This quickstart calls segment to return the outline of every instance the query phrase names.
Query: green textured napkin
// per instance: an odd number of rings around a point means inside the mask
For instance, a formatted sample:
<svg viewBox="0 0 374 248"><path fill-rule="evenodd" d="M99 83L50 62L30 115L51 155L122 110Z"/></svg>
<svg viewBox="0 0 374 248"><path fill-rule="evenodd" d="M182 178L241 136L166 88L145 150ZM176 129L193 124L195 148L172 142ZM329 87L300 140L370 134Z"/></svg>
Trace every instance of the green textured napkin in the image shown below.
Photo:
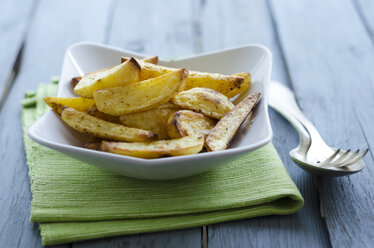
<svg viewBox="0 0 374 248"><path fill-rule="evenodd" d="M45 85L41 84L36 94L27 93L23 102L22 116L25 147L33 198L31 208L31 221L40 223L40 227L43 245L50 245L110 236L195 227L208 224L252 217L276 214L287 214L297 212L303 206L303 198L286 171L272 144L267 145L243 156L237 160L203 174L188 178L166 181L149 181L127 178L84 163L34 143L27 135L27 128L49 108L43 102L43 97L55 95L57 84Z"/></svg>

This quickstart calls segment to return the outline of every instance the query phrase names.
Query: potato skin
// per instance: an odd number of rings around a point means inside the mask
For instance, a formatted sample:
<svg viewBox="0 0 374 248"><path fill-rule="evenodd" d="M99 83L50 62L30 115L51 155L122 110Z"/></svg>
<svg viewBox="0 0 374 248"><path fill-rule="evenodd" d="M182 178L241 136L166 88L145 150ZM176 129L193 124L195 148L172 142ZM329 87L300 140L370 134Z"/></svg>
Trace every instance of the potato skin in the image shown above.
<svg viewBox="0 0 374 248"><path fill-rule="evenodd" d="M147 57L142 59L143 62L144 60L144 62L156 65L158 64L159 60L158 56L150 56L152 57Z"/></svg>
<svg viewBox="0 0 374 248"><path fill-rule="evenodd" d="M88 99L80 97L45 97L44 100L49 107L51 107L53 111L60 115L63 107L66 106L77 110L82 112L86 112L95 104L93 99Z"/></svg>
<svg viewBox="0 0 374 248"><path fill-rule="evenodd" d="M126 127L122 125L109 122L100 119L95 117L68 107L62 108L61 116L62 120L66 123L71 127L80 132L89 134L99 138L112 140L133 142L140 141L147 141L154 140L158 136L151 132L144 130L133 128Z"/></svg>
<svg viewBox="0 0 374 248"><path fill-rule="evenodd" d="M149 56L151 57L146 57L138 61L141 61L152 64L157 65L159 61L159 60L158 56ZM121 63L122 63L129 60L131 58L125 57L121 57Z"/></svg>
<svg viewBox="0 0 374 248"><path fill-rule="evenodd" d="M71 80L71 84L73 88L77 85L82 78L81 76L76 76L78 77L73 77Z"/></svg>
<svg viewBox="0 0 374 248"><path fill-rule="evenodd" d="M123 125L130 127L138 128L150 131L157 134L159 139L169 139L167 132L166 126L168 118L175 112L180 109L178 107L172 104L168 103L159 106L153 109L141 112L124 115L119 117L120 120Z"/></svg>
<svg viewBox="0 0 374 248"><path fill-rule="evenodd" d="M206 137L209 133L211 129L215 126L216 122L211 118L199 113L194 112L189 110L179 110L169 117L167 124L167 130L169 138L178 138L186 136L202 136Z"/></svg>
<svg viewBox="0 0 374 248"><path fill-rule="evenodd" d="M204 138L201 136L195 137L187 136L182 138L169 140L162 140L150 142L136 142L132 143L122 142L111 142L103 141L101 146L101 150L107 152L123 155L148 159L173 156L178 156L194 154L199 153L202 149L204 142Z"/></svg>
<svg viewBox="0 0 374 248"><path fill-rule="evenodd" d="M245 90L241 89L242 85L246 83L244 78L240 75L225 75L217 73L210 73L195 71L189 71L189 75L186 81L181 90L188 90L197 87L210 88L215 90L229 97L231 97ZM145 61L137 60L141 67L141 80L144 80L160 76L177 70L176 68L172 68L164 66L147 63ZM123 57L122 61L128 60L128 58Z"/></svg>
<svg viewBox="0 0 374 248"><path fill-rule="evenodd" d="M131 59L119 65L85 74L82 78L74 88L74 92L78 95L82 97L88 98L92 98L95 91L102 89L120 86L127 85L132 83L139 82L140 78L140 66L134 58Z"/></svg>
<svg viewBox="0 0 374 248"><path fill-rule="evenodd" d="M230 98L235 96L241 93L250 89L252 80L251 79L251 74L247 72L241 72L243 73L238 73L231 75L234 76L239 76L243 78L245 78L244 79L243 83L239 86L235 88L234 88L225 95Z"/></svg>
<svg viewBox="0 0 374 248"><path fill-rule="evenodd" d="M92 150L96 150L100 151L101 147L101 143L99 142L87 142L84 144L84 148Z"/></svg>
<svg viewBox="0 0 374 248"><path fill-rule="evenodd" d="M206 146L209 151L217 151L226 149L240 126L251 112L257 103L260 97L261 93L252 93L244 99L224 116L210 132L206 139Z"/></svg>
<svg viewBox="0 0 374 248"><path fill-rule="evenodd" d="M172 98L170 102L182 108L192 110L198 112L216 119L221 119L227 112L231 110L234 106L226 96L214 90L207 88L194 88L189 90L180 92Z"/></svg>
<svg viewBox="0 0 374 248"><path fill-rule="evenodd" d="M184 82L188 75L188 70L183 69L166 74L165 75L125 86L118 87L95 91L94 98L96 105L101 112L117 116L148 110L168 102L173 96Z"/></svg>

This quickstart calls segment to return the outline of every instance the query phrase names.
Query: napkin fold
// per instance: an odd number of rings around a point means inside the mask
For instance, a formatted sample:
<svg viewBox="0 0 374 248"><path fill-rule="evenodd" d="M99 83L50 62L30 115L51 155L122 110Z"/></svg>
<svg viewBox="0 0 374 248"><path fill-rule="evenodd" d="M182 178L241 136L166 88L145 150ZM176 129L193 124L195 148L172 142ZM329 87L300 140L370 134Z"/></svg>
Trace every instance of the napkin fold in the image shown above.
<svg viewBox="0 0 374 248"><path fill-rule="evenodd" d="M52 245L89 239L119 235L188 228L215 223L259 216L279 214L289 214L297 211L303 206L303 198L288 174L272 144L243 155L237 160L202 174L184 179L161 181L150 181L128 178L84 163L33 142L27 135L27 131L34 121L43 115L48 108L42 98L55 95L57 84L41 84L35 94L28 92L25 96L22 109L22 124L32 193L31 222L39 222L43 245Z"/></svg>

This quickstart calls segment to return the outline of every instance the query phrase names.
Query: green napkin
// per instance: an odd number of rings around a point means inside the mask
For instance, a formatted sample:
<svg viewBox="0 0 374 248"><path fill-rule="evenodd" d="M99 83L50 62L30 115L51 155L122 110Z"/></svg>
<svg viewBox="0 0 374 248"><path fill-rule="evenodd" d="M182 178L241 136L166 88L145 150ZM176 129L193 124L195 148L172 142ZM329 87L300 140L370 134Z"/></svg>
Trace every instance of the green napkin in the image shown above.
<svg viewBox="0 0 374 248"><path fill-rule="evenodd" d="M34 143L27 135L27 128L48 109L42 98L56 94L57 84L45 85L41 84L36 94L27 93L23 102L22 116L25 147L33 198L31 208L31 222L40 222L40 227L43 245L51 245L109 236L188 228L220 222L267 215L295 213L303 206L303 198L285 169L272 144L267 145L243 156L237 160L203 174L183 179L164 181L150 181L127 178L84 163Z"/></svg>

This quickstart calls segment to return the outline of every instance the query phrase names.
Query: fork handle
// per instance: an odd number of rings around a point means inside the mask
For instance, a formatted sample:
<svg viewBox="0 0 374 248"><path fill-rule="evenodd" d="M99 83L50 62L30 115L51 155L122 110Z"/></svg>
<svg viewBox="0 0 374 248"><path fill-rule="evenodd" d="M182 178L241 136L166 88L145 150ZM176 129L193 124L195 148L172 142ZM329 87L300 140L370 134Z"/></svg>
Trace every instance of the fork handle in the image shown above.
<svg viewBox="0 0 374 248"><path fill-rule="evenodd" d="M311 139L308 132L302 123L299 118L303 119L303 115L297 104L293 93L289 89L277 82L272 82L271 84L268 105L278 112L286 119L290 122L297 132L299 136L299 146L306 154L309 147L311 143Z"/></svg>
<svg viewBox="0 0 374 248"><path fill-rule="evenodd" d="M296 101L295 95L290 89L275 81L272 81L270 89L270 98L269 102L273 102L268 104L275 109L278 106L282 112L281 114L285 117L285 115L291 115L299 121L305 128L314 142L323 143L324 142L318 131L315 127L307 118L300 109Z"/></svg>

